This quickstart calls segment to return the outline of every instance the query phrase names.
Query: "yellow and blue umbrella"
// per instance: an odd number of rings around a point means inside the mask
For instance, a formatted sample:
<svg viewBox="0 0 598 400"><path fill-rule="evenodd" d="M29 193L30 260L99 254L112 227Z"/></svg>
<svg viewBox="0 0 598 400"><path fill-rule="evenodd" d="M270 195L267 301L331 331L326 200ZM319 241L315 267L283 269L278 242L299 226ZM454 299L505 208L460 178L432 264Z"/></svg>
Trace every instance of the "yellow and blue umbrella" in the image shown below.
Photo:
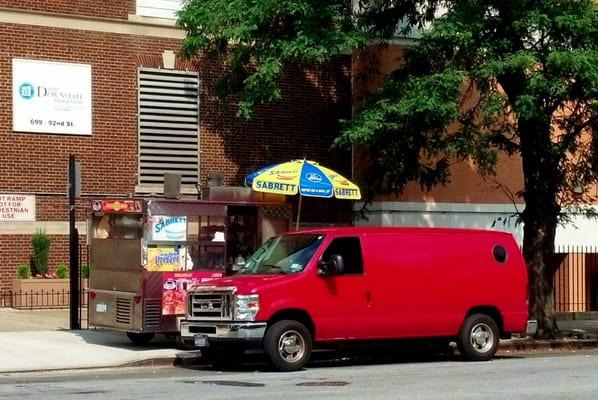
<svg viewBox="0 0 598 400"><path fill-rule="evenodd" d="M334 197L340 199L358 200L362 197L358 186L340 174L313 161L302 159L292 160L292 161L275 164L262 168L248 175L245 179L245 184L256 191L287 195L295 195L299 193L300 197L297 221L298 228L302 196L329 198Z"/></svg>

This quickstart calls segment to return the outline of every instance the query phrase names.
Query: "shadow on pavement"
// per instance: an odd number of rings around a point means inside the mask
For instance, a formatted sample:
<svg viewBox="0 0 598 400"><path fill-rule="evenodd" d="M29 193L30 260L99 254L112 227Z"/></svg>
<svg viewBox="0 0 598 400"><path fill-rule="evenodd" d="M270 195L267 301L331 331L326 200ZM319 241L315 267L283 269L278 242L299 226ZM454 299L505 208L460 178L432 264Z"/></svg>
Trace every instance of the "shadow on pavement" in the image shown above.
<svg viewBox="0 0 598 400"><path fill-rule="evenodd" d="M343 367L371 365L419 363L442 362L464 362L453 345L447 350L441 349L437 346L410 343L406 345L357 345L337 350L314 350L310 362L306 365L306 369ZM178 367L195 370L217 370L239 372L271 372L275 371L268 363L265 355L257 350L246 354L241 363L227 368L212 368L206 358L202 357L199 352L187 352L179 355L175 363ZM511 355L497 355L494 359L507 359L522 358L521 356Z"/></svg>
<svg viewBox="0 0 598 400"><path fill-rule="evenodd" d="M128 349L134 349L137 351L141 351L168 348L176 348L176 343L174 339L165 335L157 334L148 344L140 345L132 343L127 336L125 332L97 329L89 329L87 330L80 330L74 331L64 330L64 331L73 333L73 334L89 344L107 346Z"/></svg>

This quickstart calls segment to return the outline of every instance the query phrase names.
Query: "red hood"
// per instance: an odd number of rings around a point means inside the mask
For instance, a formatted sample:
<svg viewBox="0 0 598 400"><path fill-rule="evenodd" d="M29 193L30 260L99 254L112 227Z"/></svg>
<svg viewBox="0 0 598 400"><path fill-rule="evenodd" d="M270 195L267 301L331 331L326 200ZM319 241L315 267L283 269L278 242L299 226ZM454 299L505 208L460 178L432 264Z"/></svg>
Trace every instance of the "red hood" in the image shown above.
<svg viewBox="0 0 598 400"><path fill-rule="evenodd" d="M237 292L243 294L250 294L256 292L257 290L270 289L274 288L282 284L286 285L291 281L297 280L302 274L290 274L288 275L235 275L216 279L208 281L195 285L195 287L202 286L233 286L237 287Z"/></svg>

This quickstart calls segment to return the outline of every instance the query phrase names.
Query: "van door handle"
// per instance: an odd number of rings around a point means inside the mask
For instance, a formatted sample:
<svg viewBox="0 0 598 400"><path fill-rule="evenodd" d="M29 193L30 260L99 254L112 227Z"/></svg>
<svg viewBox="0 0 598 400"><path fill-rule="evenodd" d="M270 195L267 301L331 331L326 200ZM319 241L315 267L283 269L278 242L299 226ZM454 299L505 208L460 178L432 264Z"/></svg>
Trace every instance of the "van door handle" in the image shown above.
<svg viewBox="0 0 598 400"><path fill-rule="evenodd" d="M372 298L371 293L370 291L366 291L366 302L368 303L368 307L370 305Z"/></svg>

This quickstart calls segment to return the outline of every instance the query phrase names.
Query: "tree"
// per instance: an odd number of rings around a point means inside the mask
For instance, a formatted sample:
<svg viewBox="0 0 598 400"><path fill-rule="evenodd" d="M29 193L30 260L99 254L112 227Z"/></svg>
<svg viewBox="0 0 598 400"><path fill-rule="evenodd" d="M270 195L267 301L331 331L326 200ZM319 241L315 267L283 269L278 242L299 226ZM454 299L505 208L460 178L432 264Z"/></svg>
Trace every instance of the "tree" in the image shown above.
<svg viewBox="0 0 598 400"><path fill-rule="evenodd" d="M570 204L569 189L581 176L585 183L596 182L598 175L598 6L591 0L512 0L408 1L361 0L358 7L349 8L348 1L301 0L289 1L212 0L188 2L178 21L189 33L182 48L186 55L206 50L228 55L231 71L222 93L241 93L240 114L247 116L256 105L278 98L277 80L283 65L297 61L319 62L351 49L357 50L373 39L382 45L395 34L399 26L406 32L414 26L422 28L423 36L407 53L402 67L386 77L384 85L353 118L336 142L338 146L358 145L368 152L372 161L364 174L367 196L383 191L400 192L409 181L417 181L425 190L449 182L451 161L473 159L482 175L493 175L501 153L520 155L522 161L524 209L520 216L524 226L523 252L530 276L530 314L539 320L538 337L553 337L558 334L553 299L554 266L548 261L554 250L554 237L563 206ZM435 16L441 5L444 14Z"/></svg>
<svg viewBox="0 0 598 400"><path fill-rule="evenodd" d="M204 55L223 57L223 62L229 67L217 86L217 93L222 97L234 94L240 94L238 115L249 118L256 106L282 98L278 80L285 65L297 62L322 62L335 55L347 53L365 41L366 34L356 29L350 16L350 3L344 0L321 1L315 0L188 0L178 15L178 24L186 30L187 35L183 42L181 54L191 56L200 52Z"/></svg>

